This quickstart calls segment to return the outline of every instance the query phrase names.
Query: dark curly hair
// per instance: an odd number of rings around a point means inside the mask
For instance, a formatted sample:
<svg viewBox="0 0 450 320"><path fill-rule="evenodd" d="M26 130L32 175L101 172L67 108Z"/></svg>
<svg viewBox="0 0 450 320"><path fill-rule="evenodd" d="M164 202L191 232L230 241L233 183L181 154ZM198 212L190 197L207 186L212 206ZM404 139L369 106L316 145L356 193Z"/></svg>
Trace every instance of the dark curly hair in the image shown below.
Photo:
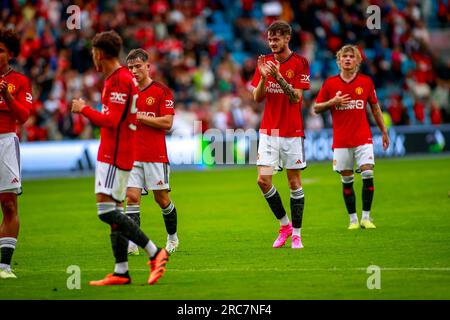
<svg viewBox="0 0 450 320"><path fill-rule="evenodd" d="M6 47L13 55L15 57L19 54L20 50L20 39L16 32L10 29L2 29L4 28L0 29L0 43L3 43Z"/></svg>
<svg viewBox="0 0 450 320"><path fill-rule="evenodd" d="M96 34L92 42L93 47L100 49L109 57L114 58L118 58L122 47L122 40L120 36L113 30L109 31L103 32Z"/></svg>

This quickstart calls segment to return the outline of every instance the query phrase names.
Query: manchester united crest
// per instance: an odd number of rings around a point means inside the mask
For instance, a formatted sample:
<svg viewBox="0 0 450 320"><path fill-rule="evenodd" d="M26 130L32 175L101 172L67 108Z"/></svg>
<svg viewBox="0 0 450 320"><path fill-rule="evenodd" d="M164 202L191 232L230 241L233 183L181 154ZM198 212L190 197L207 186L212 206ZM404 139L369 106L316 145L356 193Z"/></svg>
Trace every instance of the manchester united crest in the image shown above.
<svg viewBox="0 0 450 320"><path fill-rule="evenodd" d="M7 89L9 93L13 93L15 90L15 86L13 84L9 83L8 84Z"/></svg>
<svg viewBox="0 0 450 320"><path fill-rule="evenodd" d="M361 95L363 92L363 88L359 86L359 87L356 88L355 91L358 95Z"/></svg>
<svg viewBox="0 0 450 320"><path fill-rule="evenodd" d="M155 100L153 97L148 97L146 100L146 104L150 106L150 105L154 104Z"/></svg>
<svg viewBox="0 0 450 320"><path fill-rule="evenodd" d="M293 70L290 69L286 71L286 75L289 79L293 78L295 74Z"/></svg>

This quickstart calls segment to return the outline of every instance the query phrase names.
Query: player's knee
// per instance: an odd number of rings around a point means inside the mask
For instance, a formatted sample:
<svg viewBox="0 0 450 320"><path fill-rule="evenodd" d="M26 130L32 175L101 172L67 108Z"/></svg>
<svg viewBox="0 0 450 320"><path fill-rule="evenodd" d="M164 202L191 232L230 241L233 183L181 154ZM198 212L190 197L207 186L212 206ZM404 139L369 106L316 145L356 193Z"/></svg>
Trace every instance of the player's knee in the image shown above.
<svg viewBox="0 0 450 320"><path fill-rule="evenodd" d="M266 177L260 175L259 177L258 175L257 183L262 190L266 190L271 187L271 180Z"/></svg>
<svg viewBox="0 0 450 320"><path fill-rule="evenodd" d="M294 179L289 179L288 184L289 184L289 188L292 190L296 190L300 188L301 186L300 180L296 178L292 178Z"/></svg>
<svg viewBox="0 0 450 320"><path fill-rule="evenodd" d="M126 194L126 203L129 204L139 204L140 200L140 191L135 190L132 188L128 188Z"/></svg>
<svg viewBox="0 0 450 320"><path fill-rule="evenodd" d="M374 175L374 171L372 170L365 170L361 172L361 176L363 180L368 179L373 179Z"/></svg>
<svg viewBox="0 0 450 320"><path fill-rule="evenodd" d="M140 198L133 194L127 194L126 198L126 202L128 205L133 204L133 205L138 204L139 204L139 202Z"/></svg>
<svg viewBox="0 0 450 320"><path fill-rule="evenodd" d="M170 203L171 202L169 197L160 195L156 196L155 194L155 200L161 208L166 208Z"/></svg>

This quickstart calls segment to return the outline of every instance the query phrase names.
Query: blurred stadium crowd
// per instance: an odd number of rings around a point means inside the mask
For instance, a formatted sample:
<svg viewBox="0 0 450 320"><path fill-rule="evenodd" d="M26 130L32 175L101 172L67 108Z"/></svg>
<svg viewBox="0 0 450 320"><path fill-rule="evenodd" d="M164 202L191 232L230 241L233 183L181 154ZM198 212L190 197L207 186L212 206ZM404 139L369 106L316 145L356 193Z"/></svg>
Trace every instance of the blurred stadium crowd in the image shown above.
<svg viewBox="0 0 450 320"><path fill-rule="evenodd" d="M166 84L175 91L176 115L173 129L193 132L193 120L202 121L203 131L209 128L258 128L263 105L254 103L248 87L253 76L257 54L268 53L265 30L274 19L283 19L292 24L293 32L290 48L310 60L311 74L311 90L305 94L303 111L305 127L312 130L331 127L330 115L313 115L311 104L325 78L338 72L334 54L345 43L359 44L365 59L361 71L372 76L386 117L393 125L450 123L449 80L449 61L430 50L431 31L448 30L450 18L450 1L347 1L306 0L302 1L201 0L72 1L35 0L2 0L0 4L0 27L10 27L18 31L22 38L21 53L14 66L32 79L36 111L21 130L22 141L92 138L97 136L97 131L83 118L70 112L71 99L81 97L100 109L100 95L103 81L93 67L90 52L90 41L96 32L114 29L124 38L124 57L131 48L142 47L150 52L153 78ZM381 7L381 30L369 30L366 25L366 7L372 3ZM81 10L79 30L68 30L66 23L68 18L67 7L73 4L78 5Z"/></svg>

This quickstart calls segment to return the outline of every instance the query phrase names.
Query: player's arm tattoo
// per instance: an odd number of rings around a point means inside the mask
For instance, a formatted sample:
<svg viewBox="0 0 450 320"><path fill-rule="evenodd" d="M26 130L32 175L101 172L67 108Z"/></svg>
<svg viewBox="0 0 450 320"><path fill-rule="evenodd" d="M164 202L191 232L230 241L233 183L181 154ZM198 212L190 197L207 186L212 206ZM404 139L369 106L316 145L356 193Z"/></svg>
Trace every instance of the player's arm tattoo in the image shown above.
<svg viewBox="0 0 450 320"><path fill-rule="evenodd" d="M287 95L291 103L298 103L300 100L300 98L297 91L293 88L291 84L287 83L287 81L282 77L284 76L281 76L277 78L277 81L280 86L285 94Z"/></svg>

